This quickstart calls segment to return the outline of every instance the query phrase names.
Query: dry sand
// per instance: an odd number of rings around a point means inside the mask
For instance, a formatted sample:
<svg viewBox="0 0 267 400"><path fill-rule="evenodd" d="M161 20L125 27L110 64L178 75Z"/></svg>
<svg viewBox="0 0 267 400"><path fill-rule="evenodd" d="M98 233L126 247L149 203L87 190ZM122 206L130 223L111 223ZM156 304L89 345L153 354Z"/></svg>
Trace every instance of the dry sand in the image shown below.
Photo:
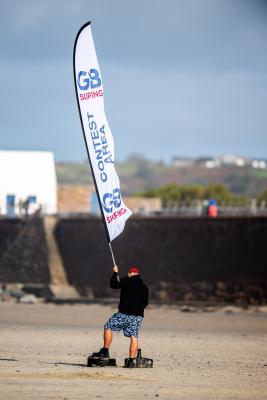
<svg viewBox="0 0 267 400"><path fill-rule="evenodd" d="M111 353L117 360L119 367L103 368L86 368L87 354L100 349L103 323L116 309L116 307L96 305L61 305L45 304L29 305L2 303L0 307L0 330L1 334L0 357L0 399L91 399L178 399L189 400L267 399L267 316L266 312L240 311L229 314L222 310L211 312L184 313L175 307L152 307L147 310L140 338L143 355L154 359L154 369L125 369L121 367L128 352L128 339L119 334L115 334Z"/></svg>

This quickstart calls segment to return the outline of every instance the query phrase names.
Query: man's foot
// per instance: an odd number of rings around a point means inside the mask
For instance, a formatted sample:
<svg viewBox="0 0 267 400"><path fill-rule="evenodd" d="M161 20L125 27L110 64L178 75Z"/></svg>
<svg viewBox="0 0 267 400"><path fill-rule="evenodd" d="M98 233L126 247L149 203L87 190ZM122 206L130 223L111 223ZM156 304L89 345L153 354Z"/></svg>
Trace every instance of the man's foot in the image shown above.
<svg viewBox="0 0 267 400"><path fill-rule="evenodd" d="M135 368L135 366L133 360L134 359L128 359L126 364L125 367L126 368Z"/></svg>
<svg viewBox="0 0 267 400"><path fill-rule="evenodd" d="M108 349L104 348L101 348L99 352L95 352L91 355L94 357L106 358L110 358Z"/></svg>

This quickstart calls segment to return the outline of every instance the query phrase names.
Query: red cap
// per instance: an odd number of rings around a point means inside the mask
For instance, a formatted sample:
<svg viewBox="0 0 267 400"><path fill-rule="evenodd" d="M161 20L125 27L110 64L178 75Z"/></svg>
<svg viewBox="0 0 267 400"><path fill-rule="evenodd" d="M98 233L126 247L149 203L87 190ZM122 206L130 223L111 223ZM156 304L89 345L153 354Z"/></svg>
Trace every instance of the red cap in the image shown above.
<svg viewBox="0 0 267 400"><path fill-rule="evenodd" d="M140 272L138 268L136 267L131 267L130 269L129 267L128 273L135 273L140 274Z"/></svg>

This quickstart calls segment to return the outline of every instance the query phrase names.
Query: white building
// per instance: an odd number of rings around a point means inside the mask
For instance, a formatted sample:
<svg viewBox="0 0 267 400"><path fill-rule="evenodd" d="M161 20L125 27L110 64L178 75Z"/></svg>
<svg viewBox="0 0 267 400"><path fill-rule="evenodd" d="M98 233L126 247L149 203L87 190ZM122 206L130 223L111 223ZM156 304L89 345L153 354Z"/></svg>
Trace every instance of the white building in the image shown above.
<svg viewBox="0 0 267 400"><path fill-rule="evenodd" d="M49 152L35 151L0 151L0 214L5 215L7 214L11 216L25 212L27 207L30 214L40 208L42 213L49 214L57 212L57 186L55 165L53 153Z"/></svg>

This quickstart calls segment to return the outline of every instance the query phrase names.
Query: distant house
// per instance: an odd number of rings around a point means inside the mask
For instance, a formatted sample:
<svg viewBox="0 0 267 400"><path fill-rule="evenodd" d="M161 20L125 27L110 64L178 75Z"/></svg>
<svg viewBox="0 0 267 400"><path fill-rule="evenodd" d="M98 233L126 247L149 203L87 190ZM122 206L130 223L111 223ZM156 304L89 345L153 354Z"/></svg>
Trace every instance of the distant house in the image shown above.
<svg viewBox="0 0 267 400"><path fill-rule="evenodd" d="M100 215L100 210L98 200L95 191L94 187L91 185L59 185L58 190L58 212L62 214L67 213L89 213L96 214ZM161 199L159 198L131 197L123 196L123 200L126 206L130 208L133 213L138 214L148 214L161 211L162 207Z"/></svg>
<svg viewBox="0 0 267 400"><path fill-rule="evenodd" d="M57 185L55 165L53 153L49 152L35 151L0 151L0 214L4 215L13 216L28 213L30 214L38 211L44 214L52 214L57 212Z"/></svg>
<svg viewBox="0 0 267 400"><path fill-rule="evenodd" d="M251 164L253 168L260 169L266 169L267 167L267 161L265 160L256 160L256 159L252 161Z"/></svg>
<svg viewBox="0 0 267 400"><path fill-rule="evenodd" d="M133 211L133 213L144 214L148 214L156 212L160 212L162 209L162 203L160 198L155 198L135 197L123 197L123 202L124 200L125 205Z"/></svg>
<svg viewBox="0 0 267 400"><path fill-rule="evenodd" d="M58 213L87 213L92 211L92 204L93 200L92 199L94 192L94 187L90 185L72 185L62 184L58 186Z"/></svg>
<svg viewBox="0 0 267 400"><path fill-rule="evenodd" d="M190 167L194 165L195 161L194 159L190 158L174 157L171 162L171 165L178 168Z"/></svg>

